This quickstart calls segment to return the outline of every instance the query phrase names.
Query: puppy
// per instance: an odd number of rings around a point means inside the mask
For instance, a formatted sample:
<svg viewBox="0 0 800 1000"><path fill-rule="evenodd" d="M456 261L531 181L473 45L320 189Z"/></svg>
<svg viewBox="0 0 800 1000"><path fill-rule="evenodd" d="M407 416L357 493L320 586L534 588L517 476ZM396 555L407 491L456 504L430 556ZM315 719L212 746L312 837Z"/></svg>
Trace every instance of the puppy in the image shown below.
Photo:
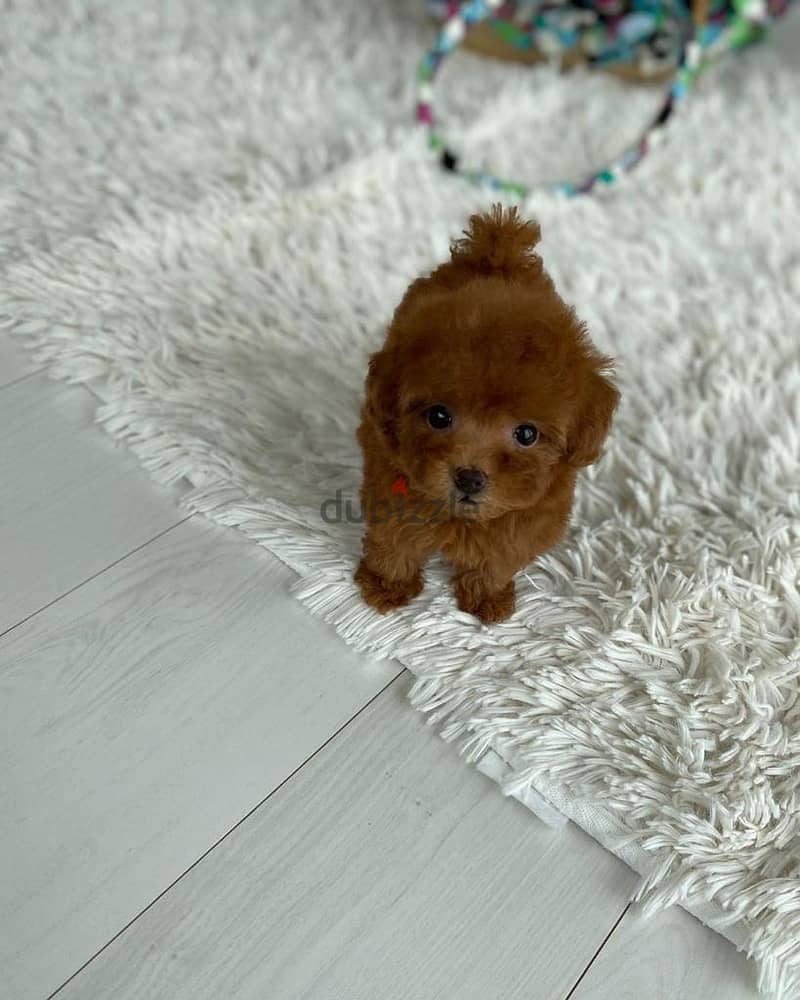
<svg viewBox="0 0 800 1000"><path fill-rule="evenodd" d="M383 348L370 359L358 438L365 458L361 497L366 524L362 558L355 577L365 602L382 613L409 603L423 588L423 565L433 553L440 551L453 567L453 587L458 607L486 623L503 621L514 611L514 574L561 540L571 512L577 471L597 460L618 402L618 391L608 376L611 360L597 352L573 310L561 300L534 249L541 235L538 224L521 220L516 211L495 206L490 213L472 216L464 238L452 243L450 260L411 284L393 317Z"/></svg>

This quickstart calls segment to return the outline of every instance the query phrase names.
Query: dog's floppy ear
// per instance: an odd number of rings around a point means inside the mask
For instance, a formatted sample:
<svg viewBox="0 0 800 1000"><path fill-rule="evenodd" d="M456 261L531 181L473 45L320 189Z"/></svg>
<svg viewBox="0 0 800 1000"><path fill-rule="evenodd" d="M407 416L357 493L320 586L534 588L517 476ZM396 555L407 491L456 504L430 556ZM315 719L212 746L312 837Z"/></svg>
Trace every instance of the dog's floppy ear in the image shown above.
<svg viewBox="0 0 800 1000"><path fill-rule="evenodd" d="M391 348L384 347L382 350L372 355L369 361L366 383L366 412L393 447L398 445L396 420L398 393L397 389L396 358Z"/></svg>
<svg viewBox="0 0 800 1000"><path fill-rule="evenodd" d="M586 376L579 401L576 415L567 437L566 460L571 465L581 467L590 465L596 461L599 456L603 443L610 429L614 413L619 401L619 392L610 379L599 370L592 370ZM606 361L601 367L607 367L610 362Z"/></svg>

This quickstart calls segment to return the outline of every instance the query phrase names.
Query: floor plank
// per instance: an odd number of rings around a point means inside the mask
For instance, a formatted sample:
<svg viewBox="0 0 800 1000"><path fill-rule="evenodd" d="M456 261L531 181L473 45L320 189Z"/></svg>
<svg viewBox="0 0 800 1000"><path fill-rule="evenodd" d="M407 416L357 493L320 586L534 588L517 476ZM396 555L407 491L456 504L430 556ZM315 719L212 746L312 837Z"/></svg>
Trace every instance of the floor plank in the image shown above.
<svg viewBox="0 0 800 1000"><path fill-rule="evenodd" d="M758 1000L755 967L726 940L677 907L645 920L635 908L629 910L586 973L569 1000L725 1000Z"/></svg>
<svg viewBox="0 0 800 1000"><path fill-rule="evenodd" d="M132 455L92 424L97 401L81 387L60 387L37 375L6 387L0 394L0 554L3 562L0 577L0 634L73 587L185 517L177 507L175 491L156 487Z"/></svg>
<svg viewBox="0 0 800 1000"><path fill-rule="evenodd" d="M398 667L357 656L288 594L291 573L266 552L235 533L192 518L10 632L0 642L0 962L5 998L40 1000L59 985L325 741L397 673Z"/></svg>
<svg viewBox="0 0 800 1000"><path fill-rule="evenodd" d="M34 372L37 368L28 353L24 351L20 345L8 336L0 333L0 389Z"/></svg>
<svg viewBox="0 0 800 1000"><path fill-rule="evenodd" d="M495 784L459 759L407 705L405 675L378 698L333 741L76 977L59 996L65 1000L113 997L117 1000L215 1000L236 995L237 1000L455 1000L487 999L560 1000L594 952L628 896L635 877L624 865L572 826L558 833L543 826L519 803L501 797Z"/></svg>

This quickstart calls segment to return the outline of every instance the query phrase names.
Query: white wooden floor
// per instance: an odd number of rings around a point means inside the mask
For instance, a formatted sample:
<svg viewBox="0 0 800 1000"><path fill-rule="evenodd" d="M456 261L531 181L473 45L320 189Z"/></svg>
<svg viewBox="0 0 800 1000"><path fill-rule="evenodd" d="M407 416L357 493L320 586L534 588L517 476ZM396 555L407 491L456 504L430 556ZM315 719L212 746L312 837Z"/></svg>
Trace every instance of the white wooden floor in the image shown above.
<svg viewBox="0 0 800 1000"><path fill-rule="evenodd" d="M57 994L65 1000L228 1000L472 1000L744 1000L755 996L753 969L732 947L679 910L644 923L626 903L635 879L623 865L572 826L555 834L458 757L422 723L404 699L410 680L397 666L359 657L288 596L289 571L237 534L180 512L171 493L154 487L132 457L92 426L93 400L87 391L46 381L8 342L0 341L0 995L6 1000L39 1000Z"/></svg>

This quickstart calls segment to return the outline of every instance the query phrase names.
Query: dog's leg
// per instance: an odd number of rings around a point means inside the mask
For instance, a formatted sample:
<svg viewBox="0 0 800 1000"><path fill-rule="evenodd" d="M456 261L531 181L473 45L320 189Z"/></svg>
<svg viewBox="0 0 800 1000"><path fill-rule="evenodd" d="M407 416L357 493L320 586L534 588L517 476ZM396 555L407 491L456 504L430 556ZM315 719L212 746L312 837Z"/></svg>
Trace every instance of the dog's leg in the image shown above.
<svg viewBox="0 0 800 1000"><path fill-rule="evenodd" d="M420 593L424 585L422 567L434 550L435 546L431 531L424 525L398 524L394 523L368 525L363 548L364 554L354 576L365 602L382 613L404 606Z"/></svg>
<svg viewBox="0 0 800 1000"><path fill-rule="evenodd" d="M574 479L573 475L567 479L566 488L569 492L567 504L559 496L552 505L546 499L536 511L513 512L502 521L475 526L469 538L470 545L447 546L444 551L454 568L453 587L459 608L474 615L486 624L505 620L513 613L515 605L515 575L561 540L566 529Z"/></svg>
<svg viewBox="0 0 800 1000"><path fill-rule="evenodd" d="M497 574L486 569L456 567L456 572L453 578L453 588L458 606L461 610L473 615L485 624L504 621L513 613L515 602L515 586L513 578L509 577L500 578Z"/></svg>

